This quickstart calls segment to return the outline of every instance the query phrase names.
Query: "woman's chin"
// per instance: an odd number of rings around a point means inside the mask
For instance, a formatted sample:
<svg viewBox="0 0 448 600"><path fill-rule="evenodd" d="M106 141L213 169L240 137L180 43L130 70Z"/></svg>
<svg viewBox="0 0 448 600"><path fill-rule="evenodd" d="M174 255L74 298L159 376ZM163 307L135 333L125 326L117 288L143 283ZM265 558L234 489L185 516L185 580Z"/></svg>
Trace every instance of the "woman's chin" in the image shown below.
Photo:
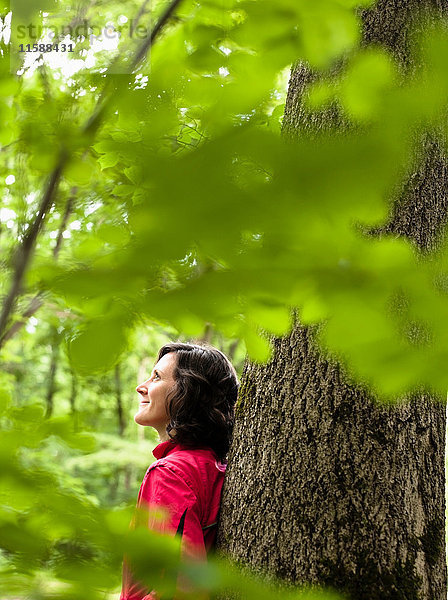
<svg viewBox="0 0 448 600"><path fill-rule="evenodd" d="M134 416L134 422L139 425L145 426L150 425L145 418L145 416L139 410Z"/></svg>

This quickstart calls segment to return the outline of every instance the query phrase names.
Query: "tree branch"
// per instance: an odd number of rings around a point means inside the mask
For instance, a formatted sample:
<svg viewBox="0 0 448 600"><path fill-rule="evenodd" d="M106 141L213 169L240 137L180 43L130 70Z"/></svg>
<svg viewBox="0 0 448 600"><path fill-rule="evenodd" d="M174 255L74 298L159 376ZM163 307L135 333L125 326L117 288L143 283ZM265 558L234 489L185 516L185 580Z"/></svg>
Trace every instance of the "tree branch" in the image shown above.
<svg viewBox="0 0 448 600"><path fill-rule="evenodd" d="M61 222L59 227L55 245L53 249L53 258L57 259L62 245L63 239L63 234L66 230L68 221L73 209L77 191L77 187L75 186L71 188L70 193Z"/></svg>
<svg viewBox="0 0 448 600"><path fill-rule="evenodd" d="M62 171L68 158L66 153L63 149L56 167L48 179L46 189L41 200L38 213L35 220L24 237L22 244L18 247L13 260L15 267L12 284L10 289L4 301L2 311L0 315L0 337L4 334L9 317L14 307L17 298L21 290L23 278L30 261L37 237L43 225L46 215L53 203L53 199L58 187Z"/></svg>
<svg viewBox="0 0 448 600"><path fill-rule="evenodd" d="M172 0L165 11L161 16L151 33L151 35L143 42L132 63L131 62L133 71L138 65L141 61L146 55L148 50L153 46L155 41L170 18L173 14L175 10L182 0Z"/></svg>
<svg viewBox="0 0 448 600"><path fill-rule="evenodd" d="M142 5L135 19L131 22L130 33L131 38L141 18L145 12L148 4L149 4L151 0L145 0L145 1Z"/></svg>
<svg viewBox="0 0 448 600"><path fill-rule="evenodd" d="M15 321L5 332L3 336L0 339L0 348L9 340L16 335L16 334L26 323L28 319L36 313L38 309L42 306L43 302L43 294L40 292L33 297L29 304L27 308L22 314L19 320Z"/></svg>
<svg viewBox="0 0 448 600"><path fill-rule="evenodd" d="M36 313L43 304L43 293L39 292L33 297L28 306L17 321L11 324L10 326L0 338L0 348L9 340L17 334L26 323L28 319ZM63 242L63 234L66 229L68 220L73 209L74 203L76 197L77 187L72 187L70 196L67 202L65 210L59 227L55 245L52 253L55 260L57 259Z"/></svg>
<svg viewBox="0 0 448 600"><path fill-rule="evenodd" d="M177 7L183 0L172 0L172 1L157 22L150 35L142 42L129 66L130 71L134 71L139 65L151 47L152 47ZM113 97L113 94L107 94L108 91L107 82L101 94L95 109L93 113L84 126L82 130L85 134L93 134L100 124L104 114Z"/></svg>

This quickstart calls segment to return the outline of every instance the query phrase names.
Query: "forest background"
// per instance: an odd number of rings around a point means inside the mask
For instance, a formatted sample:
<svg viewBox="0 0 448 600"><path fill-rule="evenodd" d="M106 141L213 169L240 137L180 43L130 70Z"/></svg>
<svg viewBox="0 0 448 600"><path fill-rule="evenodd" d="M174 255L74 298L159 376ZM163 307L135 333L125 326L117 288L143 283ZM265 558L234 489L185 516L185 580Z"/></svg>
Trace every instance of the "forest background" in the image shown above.
<svg viewBox="0 0 448 600"><path fill-rule="evenodd" d="M74 7L66 2L13 0L2 8L0 83L2 205L0 211L2 310L0 317L1 372L0 581L2 597L65 598L103 598L119 589L122 552L151 556L148 577L157 572L160 540L128 529L132 505L156 439L133 423L136 383L148 375L159 346L171 339L201 339L222 348L241 371L245 357L264 362L270 357L269 335L282 336L291 329L293 308L303 323L321 323L320 342L327 351L340 357L354 380L366 382L382 401L392 401L421 386L447 394L447 250L441 226L436 253L419 255L405 238L369 235L388 219L391 198L412 168L417 134L431 130L445 145L448 80L448 36L442 22L423 14L411 43L417 68L399 64L382 48L362 48L360 18L372 1L209 0L201 2L80 2ZM290 67L301 59L315 71L306 93L309 115L338 107L346 119L342 132L305 132L293 143L281 130ZM273 596L252 578L242 579L228 566L213 565L194 574L203 585L243 587L246 598ZM176 548L166 542L164 562L176 566Z"/></svg>

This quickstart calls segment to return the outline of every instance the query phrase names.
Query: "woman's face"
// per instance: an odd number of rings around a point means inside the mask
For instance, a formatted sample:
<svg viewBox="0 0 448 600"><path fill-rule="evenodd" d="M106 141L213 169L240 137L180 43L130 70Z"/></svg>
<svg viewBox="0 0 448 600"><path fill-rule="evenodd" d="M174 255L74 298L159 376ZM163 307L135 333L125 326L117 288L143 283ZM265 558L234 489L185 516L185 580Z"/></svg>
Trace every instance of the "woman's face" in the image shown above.
<svg viewBox="0 0 448 600"><path fill-rule="evenodd" d="M169 422L169 418L167 412L167 397L169 393L173 388L175 384L174 373L177 361L176 352L169 352L162 357L153 368L150 378L136 388L136 390L140 395L139 411L134 415L134 420L137 424L154 427L157 430L162 441L168 439L166 428Z"/></svg>

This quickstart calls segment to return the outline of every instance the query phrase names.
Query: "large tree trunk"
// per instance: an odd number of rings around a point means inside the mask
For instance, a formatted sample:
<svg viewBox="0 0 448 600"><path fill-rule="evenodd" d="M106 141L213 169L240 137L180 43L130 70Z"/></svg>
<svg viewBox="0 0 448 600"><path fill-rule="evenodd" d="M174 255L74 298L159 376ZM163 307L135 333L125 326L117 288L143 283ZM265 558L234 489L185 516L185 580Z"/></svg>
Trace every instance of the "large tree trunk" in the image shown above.
<svg viewBox="0 0 448 600"><path fill-rule="evenodd" d="M234 558L261 571L266 571L289 581L326 584L347 592L356 600L405 599L446 600L446 585L444 540L444 407L425 396L399 408L376 407L364 389L348 385L339 367L324 360L313 342L313 332L297 326L289 337L275 342L275 356L270 364L262 367L248 363L245 367L234 438L225 485L220 528L220 546Z"/></svg>
<svg viewBox="0 0 448 600"><path fill-rule="evenodd" d="M234 435L224 490L217 546L237 561L290 582L328 585L347 593L354 600L446 600L444 451L445 443L445 408L439 399L423 394L395 407L378 406L364 387L349 385L341 367L325 359L315 344L313 330L296 325L290 336L276 341L273 360L267 366L245 364ZM413 174L392 211L390 224L382 230L410 237L421 251L436 248L447 213L447 188L446 161L436 142L427 139ZM415 20L417 7L442 10L437 1L386 0L364 15L364 41L382 43L392 50L405 68L409 67L408 40L409 23ZM307 125L301 99L305 84L313 75L302 65L297 65L292 73L285 115L285 127L288 134ZM334 127L336 113L328 110L326 116Z"/></svg>

